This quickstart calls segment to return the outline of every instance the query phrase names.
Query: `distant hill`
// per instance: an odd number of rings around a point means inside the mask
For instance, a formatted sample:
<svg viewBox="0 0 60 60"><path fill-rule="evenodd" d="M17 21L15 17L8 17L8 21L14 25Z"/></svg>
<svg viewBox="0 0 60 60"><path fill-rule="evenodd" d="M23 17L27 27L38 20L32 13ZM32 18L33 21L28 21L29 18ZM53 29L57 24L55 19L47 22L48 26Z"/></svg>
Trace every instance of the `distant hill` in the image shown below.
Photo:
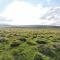
<svg viewBox="0 0 60 60"><path fill-rule="evenodd" d="M16 28L14 27L19 28L60 28L60 26L56 26L46 25L18 25L20 26L14 25L2 25L5 27L11 27Z"/></svg>
<svg viewBox="0 0 60 60"><path fill-rule="evenodd" d="M12 25L4 24L0 24L0 28L8 27L19 28L60 28L60 26L56 26L46 25Z"/></svg>
<svg viewBox="0 0 60 60"><path fill-rule="evenodd" d="M3 27L13 27L11 25L5 24L0 24L0 28Z"/></svg>
<svg viewBox="0 0 60 60"><path fill-rule="evenodd" d="M60 28L60 26L56 26L46 25L23 25L19 26L13 26L16 27L27 28Z"/></svg>

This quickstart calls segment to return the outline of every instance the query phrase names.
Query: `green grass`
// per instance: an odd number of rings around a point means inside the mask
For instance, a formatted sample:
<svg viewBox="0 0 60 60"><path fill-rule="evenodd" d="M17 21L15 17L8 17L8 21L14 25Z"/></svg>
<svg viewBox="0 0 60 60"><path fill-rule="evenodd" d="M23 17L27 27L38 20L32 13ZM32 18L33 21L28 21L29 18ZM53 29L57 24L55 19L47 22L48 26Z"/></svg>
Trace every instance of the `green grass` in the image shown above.
<svg viewBox="0 0 60 60"><path fill-rule="evenodd" d="M60 29L58 28L45 28L47 29L43 28L45 29L40 28L42 29L39 29L35 28L37 29L29 28L31 29L25 28L4 28L0 29L0 60L60 60Z"/></svg>

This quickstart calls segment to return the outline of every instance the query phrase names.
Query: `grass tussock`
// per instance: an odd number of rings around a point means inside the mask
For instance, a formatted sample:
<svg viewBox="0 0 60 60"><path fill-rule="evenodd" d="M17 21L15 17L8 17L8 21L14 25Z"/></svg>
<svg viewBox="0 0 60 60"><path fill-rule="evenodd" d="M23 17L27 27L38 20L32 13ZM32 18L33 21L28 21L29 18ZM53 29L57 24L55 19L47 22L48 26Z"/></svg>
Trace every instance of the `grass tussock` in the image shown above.
<svg viewBox="0 0 60 60"><path fill-rule="evenodd" d="M31 29L25 28L27 29L23 28L25 29L21 28L4 28L0 29L0 60L60 60L60 29L50 29L52 28L48 29Z"/></svg>

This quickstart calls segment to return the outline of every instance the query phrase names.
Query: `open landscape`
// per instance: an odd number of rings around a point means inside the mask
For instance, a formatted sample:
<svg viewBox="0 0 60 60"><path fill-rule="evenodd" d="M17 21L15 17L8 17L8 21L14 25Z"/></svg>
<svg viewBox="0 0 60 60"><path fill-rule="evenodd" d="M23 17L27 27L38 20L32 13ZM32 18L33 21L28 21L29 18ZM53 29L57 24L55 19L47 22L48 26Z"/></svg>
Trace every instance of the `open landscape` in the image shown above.
<svg viewBox="0 0 60 60"><path fill-rule="evenodd" d="M60 0L0 0L0 60L60 60Z"/></svg>
<svg viewBox="0 0 60 60"><path fill-rule="evenodd" d="M60 60L60 28L14 28L16 27L12 28L13 27L9 28L0 28L0 60Z"/></svg>

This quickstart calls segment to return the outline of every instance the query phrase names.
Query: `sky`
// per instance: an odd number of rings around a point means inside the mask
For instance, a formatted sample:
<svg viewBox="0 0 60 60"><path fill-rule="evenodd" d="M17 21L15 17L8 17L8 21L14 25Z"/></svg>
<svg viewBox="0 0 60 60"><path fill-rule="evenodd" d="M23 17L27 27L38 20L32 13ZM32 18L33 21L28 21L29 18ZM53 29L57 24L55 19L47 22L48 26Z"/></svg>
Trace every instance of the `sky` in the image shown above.
<svg viewBox="0 0 60 60"><path fill-rule="evenodd" d="M54 12L53 11L57 11L57 8L60 9L60 0L0 0L0 24L5 24L18 25L51 25L55 24L60 25L58 22L60 22L60 20L55 18L58 16L60 16L57 12L56 13ZM47 17L43 19L40 18L43 17ZM53 15L50 14L51 12L52 11ZM48 17L45 16L46 14L47 16ZM48 18L49 17L49 19L45 19Z"/></svg>

